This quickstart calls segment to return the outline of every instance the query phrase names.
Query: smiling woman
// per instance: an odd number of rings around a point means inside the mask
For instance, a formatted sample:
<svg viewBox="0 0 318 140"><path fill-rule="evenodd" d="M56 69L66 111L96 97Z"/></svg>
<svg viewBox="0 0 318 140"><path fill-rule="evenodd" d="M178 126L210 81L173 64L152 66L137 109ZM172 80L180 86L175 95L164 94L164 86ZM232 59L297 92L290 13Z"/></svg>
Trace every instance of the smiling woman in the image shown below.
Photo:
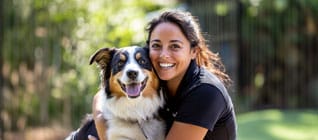
<svg viewBox="0 0 318 140"><path fill-rule="evenodd" d="M161 113L166 122L167 128L167 140L185 139L190 140L195 140L202 139L207 140L214 139L231 140L236 139L236 125L234 109L231 99L227 91L226 86L230 80L228 76L223 70L223 65L218 55L210 51L202 35L198 22L189 12L177 11L166 11L152 20L149 24L147 29L148 33L147 44L149 48L149 53L151 61L161 81L161 85L166 96L166 104Z"/></svg>

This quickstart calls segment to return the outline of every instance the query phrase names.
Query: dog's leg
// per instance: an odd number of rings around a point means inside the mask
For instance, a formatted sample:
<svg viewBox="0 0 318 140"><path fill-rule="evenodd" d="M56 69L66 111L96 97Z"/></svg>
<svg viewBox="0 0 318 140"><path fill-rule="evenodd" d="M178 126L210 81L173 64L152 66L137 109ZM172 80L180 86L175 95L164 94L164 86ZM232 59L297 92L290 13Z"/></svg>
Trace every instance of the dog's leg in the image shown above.
<svg viewBox="0 0 318 140"><path fill-rule="evenodd" d="M107 126L106 120L102 117L101 113L100 115L94 118L95 122L96 129L100 140L107 140L106 133L106 126L107 128L106 124Z"/></svg>
<svg viewBox="0 0 318 140"><path fill-rule="evenodd" d="M100 107L101 102L103 102L103 100L105 97L103 96L103 92L99 92L94 96L93 103L93 109L92 107L93 113L95 124L96 129L100 140L107 140L106 132L107 124L105 118L103 116L102 109Z"/></svg>

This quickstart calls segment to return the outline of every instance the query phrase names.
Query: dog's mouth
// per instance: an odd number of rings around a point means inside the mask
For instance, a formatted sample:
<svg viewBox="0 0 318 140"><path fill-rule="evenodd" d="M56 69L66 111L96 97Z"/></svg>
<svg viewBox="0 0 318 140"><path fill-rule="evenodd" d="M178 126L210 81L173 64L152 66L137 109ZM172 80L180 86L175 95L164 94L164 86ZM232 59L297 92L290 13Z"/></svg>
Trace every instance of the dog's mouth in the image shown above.
<svg viewBox="0 0 318 140"><path fill-rule="evenodd" d="M119 79L118 81L123 91L125 91L125 93L126 93L128 97L132 98L136 98L136 97L140 96L141 93L145 87L148 79L148 77L146 77L143 81L139 83L137 82L132 82L128 84L126 84L122 83Z"/></svg>

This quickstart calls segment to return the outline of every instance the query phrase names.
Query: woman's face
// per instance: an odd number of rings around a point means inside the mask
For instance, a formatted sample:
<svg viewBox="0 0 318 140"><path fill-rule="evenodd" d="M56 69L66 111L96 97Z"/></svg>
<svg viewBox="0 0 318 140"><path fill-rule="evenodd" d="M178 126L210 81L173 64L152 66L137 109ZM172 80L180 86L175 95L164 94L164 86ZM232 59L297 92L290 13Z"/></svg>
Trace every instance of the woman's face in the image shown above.
<svg viewBox="0 0 318 140"><path fill-rule="evenodd" d="M149 44L150 58L159 77L162 80L177 82L177 83L181 81L190 63L191 59L195 58L195 53L194 49L190 49L190 43L184 35L178 26L172 23L166 22L157 25L152 32L150 36Z"/></svg>

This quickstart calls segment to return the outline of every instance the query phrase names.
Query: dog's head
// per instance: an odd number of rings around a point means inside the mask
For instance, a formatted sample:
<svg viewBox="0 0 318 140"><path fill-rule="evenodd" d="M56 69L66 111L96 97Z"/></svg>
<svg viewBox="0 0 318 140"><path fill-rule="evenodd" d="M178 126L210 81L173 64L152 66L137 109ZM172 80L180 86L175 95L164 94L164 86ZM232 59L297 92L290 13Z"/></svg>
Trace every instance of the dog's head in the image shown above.
<svg viewBox="0 0 318 140"><path fill-rule="evenodd" d="M149 57L148 51L146 47L129 46L131 47L119 48L103 48L99 50L91 56L90 61L91 65L94 61L98 64L101 70L102 87L105 88L108 98L115 97L121 97L126 96L130 98L136 98L141 96L146 97L150 97L154 94L156 94L159 87L159 81L154 71L151 63Z"/></svg>

